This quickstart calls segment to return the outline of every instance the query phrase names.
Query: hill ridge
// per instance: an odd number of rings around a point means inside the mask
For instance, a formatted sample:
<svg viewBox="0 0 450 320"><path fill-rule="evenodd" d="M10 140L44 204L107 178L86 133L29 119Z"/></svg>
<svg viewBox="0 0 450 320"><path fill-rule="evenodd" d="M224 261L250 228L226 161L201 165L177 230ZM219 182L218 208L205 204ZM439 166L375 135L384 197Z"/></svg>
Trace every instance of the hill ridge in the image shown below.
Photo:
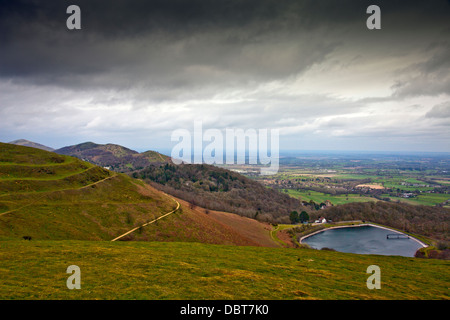
<svg viewBox="0 0 450 320"><path fill-rule="evenodd" d="M52 148L29 140L23 139L19 139L7 143L12 144L30 147L41 149L47 151L52 151L56 150Z"/></svg>
<svg viewBox="0 0 450 320"><path fill-rule="evenodd" d="M151 165L170 162L170 157L161 154L155 151L150 150L140 153L136 151L118 144L111 143L103 144L99 144L92 142L85 142L79 144L68 146L55 150L55 153L77 157L78 158L109 169L119 172L129 172L141 169Z"/></svg>

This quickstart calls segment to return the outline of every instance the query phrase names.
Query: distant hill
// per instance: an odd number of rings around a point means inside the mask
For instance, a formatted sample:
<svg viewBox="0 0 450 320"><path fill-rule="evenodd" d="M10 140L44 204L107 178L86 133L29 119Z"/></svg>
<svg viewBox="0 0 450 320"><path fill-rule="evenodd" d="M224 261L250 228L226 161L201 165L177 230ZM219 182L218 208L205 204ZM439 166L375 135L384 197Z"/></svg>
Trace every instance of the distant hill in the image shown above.
<svg viewBox="0 0 450 320"><path fill-rule="evenodd" d="M16 140L9 142L9 144L13 144L23 146L31 147L41 149L47 151L54 151L54 149L52 148L38 143L23 139L18 139L20 140Z"/></svg>
<svg viewBox="0 0 450 320"><path fill-rule="evenodd" d="M116 144L98 144L91 142L86 142L80 144L64 147L54 151L59 154L60 154L73 156L100 166L109 168L111 170L119 172L128 172L141 169L153 164L160 164L170 162L170 157L161 154L155 151L149 151L141 153Z"/></svg>
<svg viewBox="0 0 450 320"><path fill-rule="evenodd" d="M152 163L159 163L164 162L162 163L167 163L171 162L171 158L170 157L154 151L149 150L140 154L144 156Z"/></svg>

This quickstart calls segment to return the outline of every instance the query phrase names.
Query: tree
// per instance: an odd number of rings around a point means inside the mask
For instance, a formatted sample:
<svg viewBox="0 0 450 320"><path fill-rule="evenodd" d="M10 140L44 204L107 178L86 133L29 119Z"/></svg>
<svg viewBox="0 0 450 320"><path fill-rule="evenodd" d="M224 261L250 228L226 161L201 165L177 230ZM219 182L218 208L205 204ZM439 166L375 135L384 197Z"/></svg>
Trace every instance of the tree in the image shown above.
<svg viewBox="0 0 450 320"><path fill-rule="evenodd" d="M294 224L299 222L299 215L297 211L292 211L290 214L290 219L291 223L293 223Z"/></svg>
<svg viewBox="0 0 450 320"><path fill-rule="evenodd" d="M302 211L299 216L300 223L301 222L307 222L309 220L309 216L307 212L306 211Z"/></svg>

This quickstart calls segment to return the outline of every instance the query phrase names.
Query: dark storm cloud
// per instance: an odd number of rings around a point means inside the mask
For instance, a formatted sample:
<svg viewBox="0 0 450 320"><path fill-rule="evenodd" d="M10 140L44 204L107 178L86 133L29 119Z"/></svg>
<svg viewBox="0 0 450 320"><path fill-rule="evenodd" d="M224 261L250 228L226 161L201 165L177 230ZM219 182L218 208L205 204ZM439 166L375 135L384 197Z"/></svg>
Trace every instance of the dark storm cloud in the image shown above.
<svg viewBox="0 0 450 320"><path fill-rule="evenodd" d="M395 92L395 96L399 97L403 97L421 95L429 95L450 94L450 39L448 42L434 43L426 50L429 52L427 60L411 65L406 71L411 75L404 78L394 86ZM450 29L448 31L450 35Z"/></svg>
<svg viewBox="0 0 450 320"><path fill-rule="evenodd" d="M139 83L145 86L186 87L210 83L209 77L216 81L234 82L273 79L299 73L315 63L319 63L338 46L346 46L348 41L357 42L368 35L365 27L366 9L372 1L339 1L219 0L99 1L92 0L64 1L1 1L0 22L1 34L0 77L45 84L54 83L59 85L93 87L101 86L118 88ZM390 32L400 32L414 28L428 28L431 22L438 29L444 18L448 18L449 6L445 1L377 1L383 10L383 21L387 28L394 27ZM70 31L65 28L66 8L71 4L79 5L82 12L82 31ZM210 66L199 71L189 66ZM418 19L417 12L423 13L423 19ZM379 39L382 47L384 39L382 35Z"/></svg>
<svg viewBox="0 0 450 320"><path fill-rule="evenodd" d="M1 17L3 34L0 73L4 76L22 76L43 75L53 81L52 76L95 74L111 71L115 68L139 66L132 72L139 76L139 71L162 73L172 73L184 66L193 64L220 65L230 69L237 68L250 73L259 69L258 58L251 55L255 52L242 52L243 44L255 50L261 49L260 45L265 43L273 48L287 36L292 35L300 20L296 20L295 11L289 10L294 4L287 2L283 5L274 1L172 1L77 1L82 10L82 22L83 30L77 33L65 29L65 9L70 2L64 1L37 3L31 2L28 8L22 1L6 7ZM272 68L268 72L277 70L272 62ZM311 51L305 57L312 57ZM241 64L235 58L241 57ZM291 11L295 16L289 18Z"/></svg>

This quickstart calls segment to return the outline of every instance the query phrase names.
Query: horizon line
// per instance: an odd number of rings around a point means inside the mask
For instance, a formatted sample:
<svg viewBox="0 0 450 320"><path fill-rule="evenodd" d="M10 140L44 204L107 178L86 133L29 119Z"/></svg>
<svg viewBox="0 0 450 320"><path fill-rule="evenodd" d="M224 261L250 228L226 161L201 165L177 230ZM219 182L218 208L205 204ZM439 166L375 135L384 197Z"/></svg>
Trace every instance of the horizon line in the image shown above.
<svg viewBox="0 0 450 320"><path fill-rule="evenodd" d="M333 149L300 149L284 148L280 148L279 153L298 153L331 153L335 154L344 153L355 153L368 154L372 153L381 154L437 154L450 155L450 151L433 151L411 150L397 150L393 151L385 150L364 150L356 149L358 150L340 149L339 150ZM34 141L26 139L20 138L21 139L16 139L3 143L8 143L19 140L26 140L30 142L37 143L56 150L66 147L90 142L100 145L113 144L121 146L126 148L140 153L148 151L156 151L162 153L172 149L166 147L146 148L136 148L130 147L116 143L109 142L107 143L98 143L91 141L86 141L71 145L66 145L60 148L54 148L50 146ZM247 153L248 149L246 147L245 152ZM224 154L226 153L226 149L224 148Z"/></svg>

